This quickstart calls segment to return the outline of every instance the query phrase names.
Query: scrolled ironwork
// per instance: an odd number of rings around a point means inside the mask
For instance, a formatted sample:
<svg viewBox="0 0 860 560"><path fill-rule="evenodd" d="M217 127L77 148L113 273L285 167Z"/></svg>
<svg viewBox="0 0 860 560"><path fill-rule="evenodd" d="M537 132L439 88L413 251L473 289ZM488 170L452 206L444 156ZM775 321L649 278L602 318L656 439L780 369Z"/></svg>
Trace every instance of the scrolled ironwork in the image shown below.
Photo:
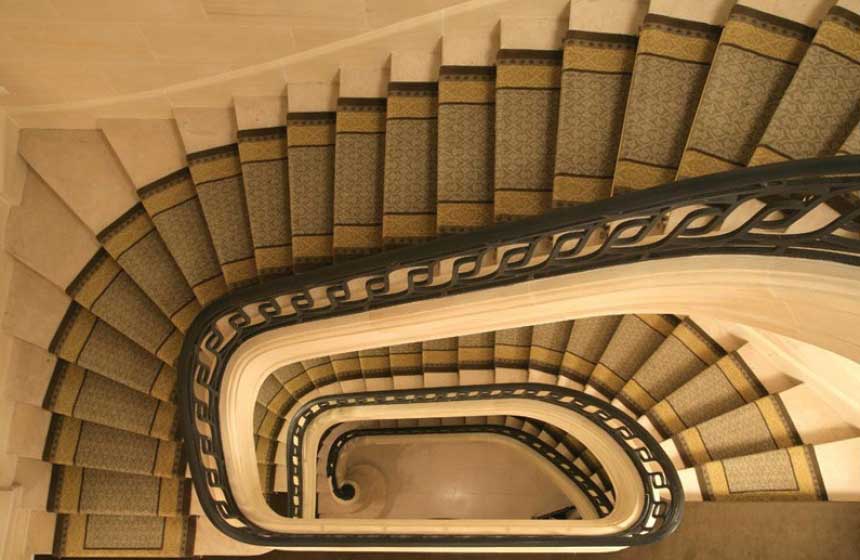
<svg viewBox="0 0 860 560"><path fill-rule="evenodd" d="M680 521L684 498L680 480L670 460L657 442L633 419L609 403L580 391L558 386L533 383L461 386L342 394L320 397L306 403L293 415L286 433L287 446L286 455L288 488L287 497L287 513L289 517L302 517L304 505L302 496L304 443L303 436L321 414L331 410L360 407L384 407L396 404L429 403L463 403L509 399L531 400L550 404L580 416L611 437L629 458L637 470L644 493L644 505L637 521L624 531L624 536L589 537L557 536L556 546L579 546L581 541L589 541L588 546L611 546L626 542L625 546L655 539L672 531ZM551 461L562 470L570 473L571 479L591 497L598 498L598 492L607 504L608 500L572 462L555 456ZM519 539L527 540L538 537L520 534ZM328 462L327 470L334 465Z"/></svg>
<svg viewBox="0 0 860 560"><path fill-rule="evenodd" d="M234 351L249 339L270 329L406 303L599 268L642 261L697 255L739 254L802 258L860 266L860 204L860 155L834 158L794 161L691 179L580 206L556 209L540 217L497 225L478 232L442 238L424 245L399 249L239 289L207 305L187 332L178 364L181 426L193 479L203 509L214 525L235 539L254 544L295 546L338 545L350 540L336 536L278 541L279 536L248 523L232 497L225 469L218 404L225 367ZM403 544L397 537L389 536L372 541L382 546ZM467 546L476 540L466 537L456 544ZM803 222L817 214L829 219ZM636 535L640 543L648 541L647 535ZM633 543L625 534L617 542ZM358 545L373 539L357 539Z"/></svg>
<svg viewBox="0 0 860 560"><path fill-rule="evenodd" d="M378 436L407 435L470 434L492 434L504 436L521 443L548 461L577 487L589 501L599 517L604 517L612 511L612 504L605 492L598 487L573 461L566 458L553 448L538 438L524 431L504 425L484 424L473 424L460 426L439 426L354 429L339 435L332 443L326 462L326 474L330 480L333 493L341 499L351 499L342 495L343 485L338 482L336 467L341 451L348 442L360 438ZM292 487L288 493L295 493L295 488L289 480L288 487Z"/></svg>

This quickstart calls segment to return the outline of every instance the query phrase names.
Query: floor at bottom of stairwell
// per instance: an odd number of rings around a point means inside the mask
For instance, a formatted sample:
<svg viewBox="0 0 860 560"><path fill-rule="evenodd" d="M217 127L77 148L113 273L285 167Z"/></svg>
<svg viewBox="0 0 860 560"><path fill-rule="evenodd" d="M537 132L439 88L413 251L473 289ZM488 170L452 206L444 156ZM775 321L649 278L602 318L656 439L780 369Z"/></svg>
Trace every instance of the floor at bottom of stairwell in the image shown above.
<svg viewBox="0 0 860 560"><path fill-rule="evenodd" d="M369 506L357 510L337 504L330 496L330 492L320 492L321 500L319 507L320 517L343 517L348 510L351 517L379 518L417 518L526 519L571 505L561 490L529 455L529 449L518 449L494 440L446 442L429 435L434 441L388 444L368 439L340 458L347 460L347 479L354 478L359 488L358 501Z"/></svg>

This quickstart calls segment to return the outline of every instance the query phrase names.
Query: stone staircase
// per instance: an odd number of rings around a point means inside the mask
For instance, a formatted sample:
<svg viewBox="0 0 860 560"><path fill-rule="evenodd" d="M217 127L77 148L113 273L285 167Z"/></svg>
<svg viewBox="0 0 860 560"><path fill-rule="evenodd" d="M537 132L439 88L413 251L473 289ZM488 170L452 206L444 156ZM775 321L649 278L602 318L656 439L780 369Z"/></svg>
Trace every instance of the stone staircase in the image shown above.
<svg viewBox="0 0 860 560"><path fill-rule="evenodd" d="M850 457L860 446L860 429L843 420L812 387L799 382L778 369L759 348L742 341L717 322L664 315L627 315L597 317L517 329L517 341L508 330L411 344L414 367L397 367L393 364L407 353L396 347L370 350L379 360L365 365L354 357L332 356L291 364L268 377L257 398L254 431L263 488L276 510L287 491L285 428L300 405L319 396L396 389L513 383L543 383L581 390L608 401L640 422L662 445L681 473L689 501L790 499L813 500L855 500L858 490L845 485L840 471L857 460ZM529 419L502 416L389 421L382 427L451 426L488 423L522 429L538 437L576 465L613 501L612 485L596 458L573 436ZM328 504L330 517L340 517L351 506ZM390 508L371 501L364 506L396 515ZM707 477L725 471L721 485ZM330 490L330 485L323 477L318 487ZM839 462L830 462L828 452L837 454ZM825 450L824 460L815 451ZM394 465L388 465L390 472L398 472Z"/></svg>
<svg viewBox="0 0 860 560"><path fill-rule="evenodd" d="M8 215L5 251L14 258L2 328L13 338L10 366L27 385L17 389L8 448L30 486L16 519L29 530L27 551L66 557L188 557L195 553L195 527L207 523L195 506L177 431L176 364L185 331L202 308L232 289L394 248L549 212L554 207L583 204L685 178L785 160L860 153L860 2L850 0L801 3L640 0L572 2L568 26L551 17L502 17L496 32L476 35L471 27L454 27L441 38L441 52L393 51L388 64L370 67L343 61L338 83L289 82L284 96L235 96L231 109L175 105L172 119L106 117L90 129L30 128L21 131L18 153L27 166L23 197ZM255 429L261 477L271 496L284 489L282 428L296 404L326 393L529 381L572 387L610 401L646 426L676 461L690 500L753 499L856 500L860 492L858 478L843 471L860 456L857 428L838 418L815 391L778 372L761 353L702 318L630 314L519 328L322 357L284 367L260 391ZM611 485L591 456L573 439L533 425L529 429L581 466L611 496ZM515 425L523 420L507 416L485 421Z"/></svg>

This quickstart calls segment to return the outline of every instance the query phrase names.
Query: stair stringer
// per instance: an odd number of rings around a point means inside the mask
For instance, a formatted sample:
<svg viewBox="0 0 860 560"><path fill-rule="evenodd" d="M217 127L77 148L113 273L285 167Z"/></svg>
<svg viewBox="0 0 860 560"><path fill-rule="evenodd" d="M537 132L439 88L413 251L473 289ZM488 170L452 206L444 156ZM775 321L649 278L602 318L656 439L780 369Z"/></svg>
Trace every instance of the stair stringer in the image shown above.
<svg viewBox="0 0 860 560"><path fill-rule="evenodd" d="M741 339L754 346L763 357L775 368L789 376L811 387L823 401L827 402L844 421L855 426L860 426L860 404L850 396L860 394L860 365L857 361L815 345L761 328L754 328L748 325L718 321L715 326L726 332L732 337Z"/></svg>

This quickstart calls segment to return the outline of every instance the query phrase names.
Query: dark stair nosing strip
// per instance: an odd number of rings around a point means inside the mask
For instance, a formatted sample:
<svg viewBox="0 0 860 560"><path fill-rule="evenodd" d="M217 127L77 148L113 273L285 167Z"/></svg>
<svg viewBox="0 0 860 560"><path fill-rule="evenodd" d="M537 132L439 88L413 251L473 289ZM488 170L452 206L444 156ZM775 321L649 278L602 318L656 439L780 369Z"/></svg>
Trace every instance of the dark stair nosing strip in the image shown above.
<svg viewBox="0 0 860 560"><path fill-rule="evenodd" d="M729 18L740 16L745 19L754 19L756 22L768 24L767 29L779 33L792 32L795 36L808 42L812 40L817 30L813 27L808 26L796 21L781 17L774 14L758 10L748 6L737 4L732 8Z"/></svg>
<svg viewBox="0 0 860 560"><path fill-rule="evenodd" d="M638 43L638 36L632 35L597 32L573 29L569 29L565 36L565 40L573 40L588 41L596 43L616 43L620 45L635 47Z"/></svg>
<svg viewBox="0 0 860 560"><path fill-rule="evenodd" d="M138 196L142 199L148 198L149 196L178 182L185 180L191 181L191 175L188 167L183 167L148 184L138 189Z"/></svg>
<svg viewBox="0 0 860 560"><path fill-rule="evenodd" d="M289 112L287 115L287 125L294 124L315 124L312 122L305 122L308 121L320 121L319 124L327 124L334 123L336 119L336 111L317 111L315 112Z"/></svg>
<svg viewBox="0 0 860 560"><path fill-rule="evenodd" d="M217 159L223 157L235 156L238 157L239 152L237 142L211 148L187 154L186 159L190 164L197 163L210 159Z"/></svg>
<svg viewBox="0 0 860 560"><path fill-rule="evenodd" d="M530 49L500 49L497 56L498 62L504 64L509 63L516 64L517 61L545 61L553 63L561 63L563 58L563 51L560 47L557 49L548 49L544 50Z"/></svg>
<svg viewBox="0 0 860 560"><path fill-rule="evenodd" d="M282 138L286 137L286 125L279 125L279 126L259 128L238 130L237 137L240 141L245 140L272 139L277 138Z"/></svg>
<svg viewBox="0 0 860 560"><path fill-rule="evenodd" d="M647 13L643 22L643 26L654 26L663 28L667 31L672 32L678 29L682 30L689 34L695 33L702 38L708 38L717 39L722 32L723 26L710 24L653 13Z"/></svg>

